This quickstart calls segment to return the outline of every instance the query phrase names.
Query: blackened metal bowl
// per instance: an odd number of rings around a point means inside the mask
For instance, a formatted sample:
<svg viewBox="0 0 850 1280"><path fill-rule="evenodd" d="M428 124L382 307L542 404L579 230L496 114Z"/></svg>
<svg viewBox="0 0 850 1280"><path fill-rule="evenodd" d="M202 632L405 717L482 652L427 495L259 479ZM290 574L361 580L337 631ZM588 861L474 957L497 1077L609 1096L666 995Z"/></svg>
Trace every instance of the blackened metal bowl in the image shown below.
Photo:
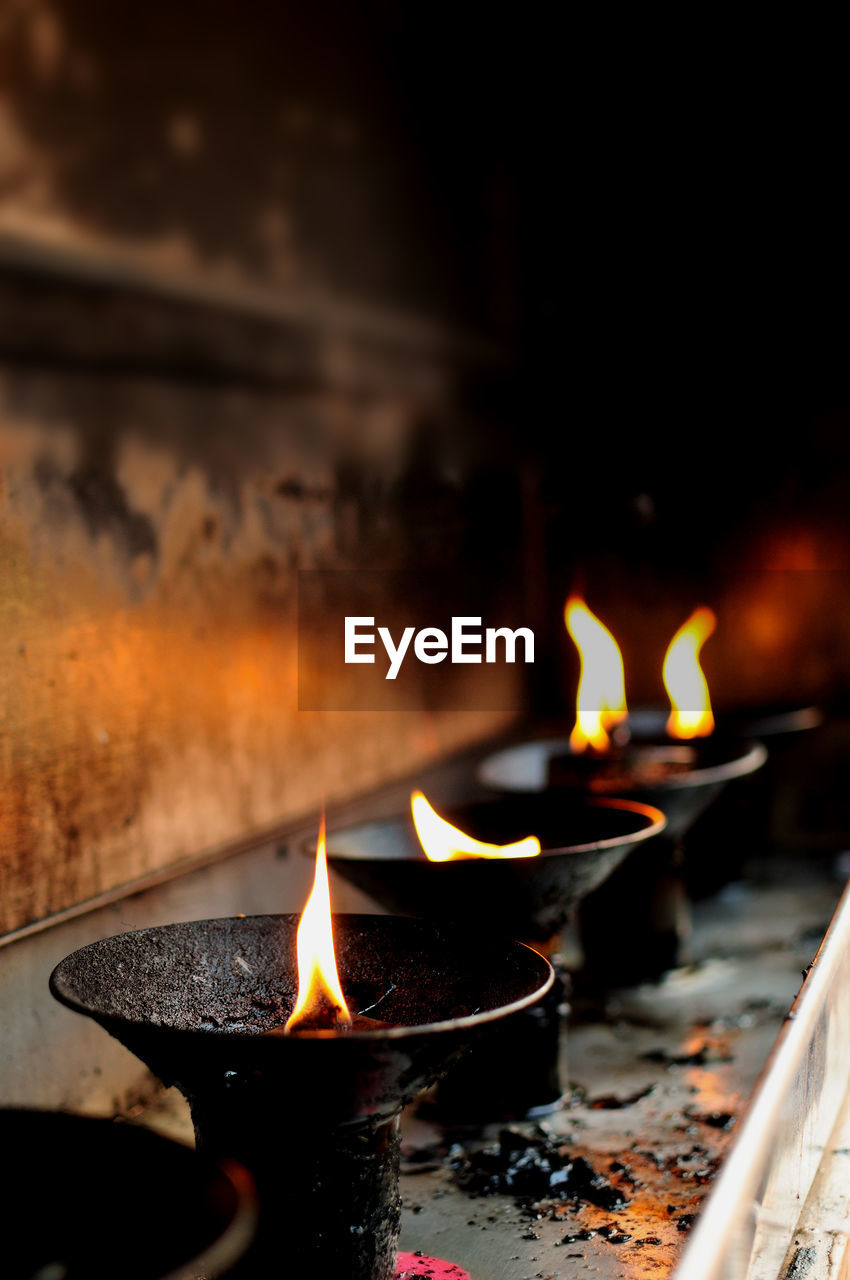
<svg viewBox="0 0 850 1280"><path fill-rule="evenodd" d="M322 1115L325 1125L392 1115L441 1075L446 1065L489 1024L539 1001L554 981L550 964L529 947L475 930L404 918L339 914L334 916L336 952L343 989L352 1011L386 1023L385 1027L342 1034L318 1031L289 1036L267 1033L280 1030L296 1000L296 915L254 916L180 923L122 934L93 943L63 959L51 975L51 991L62 1004L93 1018L145 1062L162 1081L177 1085L190 1101L247 1086L254 1092L268 1092L270 1109L293 1105Z"/></svg>
<svg viewBox="0 0 850 1280"><path fill-rule="evenodd" d="M251 1180L243 1169L231 1163L221 1168L193 1150L143 1128L101 1119L45 1111L0 1109L0 1144L8 1173L3 1199L4 1222L2 1274L9 1280L54 1276L67 1280L179 1280L202 1274L212 1280L226 1275L250 1245L258 1215Z"/></svg>
<svg viewBox="0 0 850 1280"><path fill-rule="evenodd" d="M716 734L707 738L680 742L653 736L646 739L636 735L619 754L619 776L613 781L608 778L609 759L571 752L568 735L534 738L507 747L485 758L476 769L479 783L500 795L537 795L573 791L590 794L612 785L618 794L662 809L667 819L667 837L678 840L731 780L752 774L763 765L768 755L762 743ZM647 780L654 764L670 764L669 776Z"/></svg>
<svg viewBox="0 0 850 1280"><path fill-rule="evenodd" d="M502 844L533 834L541 840L541 854L522 858L429 861L422 850L409 813L328 832L328 864L334 871L393 912L466 922L486 922L487 930L541 943L559 930L576 903L599 886L630 852L665 829L665 816L657 809L637 801L606 799L588 801L555 794L546 796L515 795L451 810L443 816L476 839Z"/></svg>

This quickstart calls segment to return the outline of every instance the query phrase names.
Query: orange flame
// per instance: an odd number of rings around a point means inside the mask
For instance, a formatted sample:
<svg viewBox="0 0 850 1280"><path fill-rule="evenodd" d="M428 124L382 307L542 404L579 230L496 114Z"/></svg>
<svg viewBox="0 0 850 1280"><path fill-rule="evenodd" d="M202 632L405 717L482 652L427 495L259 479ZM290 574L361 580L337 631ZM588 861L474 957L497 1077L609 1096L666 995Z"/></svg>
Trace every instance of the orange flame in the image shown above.
<svg viewBox="0 0 850 1280"><path fill-rule="evenodd" d="M428 859L437 862L471 858L503 859L535 856L541 852L540 840L533 836L501 846L479 841L467 835L438 815L421 791L414 791L411 795L411 808L413 820L419 840Z"/></svg>
<svg viewBox="0 0 850 1280"><path fill-rule="evenodd" d="M316 853L316 866L313 887L301 917L297 932L298 994L296 1005L284 1028L285 1032L350 1027L352 1019L343 995L338 975L334 950L326 853L325 818L322 814Z"/></svg>
<svg viewBox="0 0 850 1280"><path fill-rule="evenodd" d="M687 739L710 735L714 728L714 722L707 683L699 662L699 653L704 642L715 630L716 618L712 610L706 607L699 607L674 635L666 654L662 670L664 684L671 701L672 711L667 724L667 732L673 737Z"/></svg>
<svg viewBox="0 0 850 1280"><path fill-rule="evenodd" d="M570 737L570 746L574 751L583 752L589 746L601 751L609 746L609 730L627 717L622 656L612 634L579 597L573 596L567 600L564 611L565 625L579 652L581 668L577 697L577 720Z"/></svg>

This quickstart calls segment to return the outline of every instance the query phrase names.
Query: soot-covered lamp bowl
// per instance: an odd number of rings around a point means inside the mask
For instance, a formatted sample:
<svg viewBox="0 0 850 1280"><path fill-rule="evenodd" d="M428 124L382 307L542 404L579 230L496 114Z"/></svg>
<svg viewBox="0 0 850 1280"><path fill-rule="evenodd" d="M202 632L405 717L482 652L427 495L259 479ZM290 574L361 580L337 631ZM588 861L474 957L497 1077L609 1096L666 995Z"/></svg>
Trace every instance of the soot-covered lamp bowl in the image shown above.
<svg viewBox="0 0 850 1280"><path fill-rule="evenodd" d="M748 782L746 788L730 787L689 835L684 870L689 895L695 899L711 895L731 881L745 877L747 864L768 854L781 841L793 838L791 831L796 824L794 796L805 790L805 773L798 766L815 759L814 746L805 739L825 722L824 712L816 705L775 703L718 711L715 730L723 739L732 736L763 741L768 751L767 763ZM652 711L642 711L650 732ZM661 721L661 714L656 712L656 725Z"/></svg>
<svg viewBox="0 0 850 1280"><path fill-rule="evenodd" d="M763 765L767 754L762 744L735 737L714 735L688 741L673 740L653 731L643 735L640 720L629 742L606 753L573 752L568 735L532 738L507 747L485 758L477 768L477 778L484 787L503 795L543 795L553 792L573 791L600 796L612 793L661 808L667 819L667 839L678 840L731 780L749 775Z"/></svg>
<svg viewBox="0 0 850 1280"><path fill-rule="evenodd" d="M398 1118L403 1105L436 1080L471 1043L497 1021L542 999L554 981L549 962L524 945L437 923L364 915L337 915L333 918L337 963L346 1001L355 1018L353 1030L282 1031L297 998L296 915L273 915L180 923L121 935L90 944L59 963L51 978L51 992L70 1008L95 1019L168 1084L176 1085L190 1102L199 1149L213 1158L232 1157L246 1166L257 1183L261 1207L260 1227L251 1259L255 1276L344 1277L348 1280L393 1280L400 1223Z"/></svg>
<svg viewBox="0 0 850 1280"><path fill-rule="evenodd" d="M140 1280L189 1280L200 1275L210 1280L237 1274L233 1270L253 1239L257 1215L254 1191L247 1173L231 1162L220 1168L199 1153L142 1128L101 1119L43 1111L0 1109L0 1140L8 1175L3 1197L4 1223L1 1270L5 1280Z"/></svg>
<svg viewBox="0 0 850 1280"><path fill-rule="evenodd" d="M453 808L443 815L456 827L475 839L501 846L535 834L542 848L537 856L429 860L418 837L409 811L328 832L328 864L336 873L380 902L387 909L398 913L470 923L544 947L563 926L576 903L599 886L631 852L665 829L665 815L657 808L637 801L606 798L587 800L570 796L525 796L520 794Z"/></svg>
<svg viewBox="0 0 850 1280"><path fill-rule="evenodd" d="M606 986L656 978L681 961L688 928L689 909L682 879L680 843L694 822L733 780L750 775L762 766L768 756L763 744L720 733L683 742L665 737L660 722L642 720L639 714L630 719L631 740L606 752L574 752L566 735L532 738L502 749L482 761L476 773L481 784L500 795L553 796L575 794L603 795L612 792L662 808L667 818L667 831L643 866L628 862L601 891L588 899L581 911L582 936L589 974Z"/></svg>
<svg viewBox="0 0 850 1280"><path fill-rule="evenodd" d="M535 834L543 847L537 856L430 861L425 855L409 812L328 832L328 864L335 872L392 911L476 925L518 938L552 954L557 950L557 936L577 903L599 886L628 855L664 829L664 815L653 807L633 801L592 800L556 795L542 797L518 795L450 810L444 816L459 829L476 839L502 845ZM439 1086L440 1112L447 1117L510 1117L539 1114L558 1106L564 1091L562 1039L566 978L559 973L546 999L503 1022L486 1044L477 1045Z"/></svg>

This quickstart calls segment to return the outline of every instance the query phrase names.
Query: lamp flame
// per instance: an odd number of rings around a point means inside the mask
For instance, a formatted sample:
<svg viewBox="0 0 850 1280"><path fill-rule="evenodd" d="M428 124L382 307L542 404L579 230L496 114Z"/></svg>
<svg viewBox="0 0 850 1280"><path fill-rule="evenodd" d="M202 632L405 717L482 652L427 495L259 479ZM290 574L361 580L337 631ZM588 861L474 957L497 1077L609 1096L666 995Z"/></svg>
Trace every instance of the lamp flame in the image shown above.
<svg viewBox="0 0 850 1280"><path fill-rule="evenodd" d="M502 846L479 841L467 835L437 814L421 790L411 793L411 811L417 835L427 858L435 863L459 859L478 858L499 859L530 857L540 854L541 843L534 835Z"/></svg>
<svg viewBox="0 0 850 1280"><path fill-rule="evenodd" d="M602 752L609 747L609 731L627 717L622 655L612 634L578 596L571 596L563 609L566 627L578 650L582 662L577 695L577 720L570 737L572 751L584 752L589 746Z"/></svg>
<svg viewBox="0 0 850 1280"><path fill-rule="evenodd" d="M338 975L334 950L326 851L325 817L322 813L316 853L316 866L313 887L302 914L297 931L298 993L296 1005L285 1025L285 1033L301 1030L325 1030L352 1026L352 1018L343 995Z"/></svg>
<svg viewBox="0 0 850 1280"><path fill-rule="evenodd" d="M699 607L675 634L665 656L662 673L664 684L671 702L672 711L667 724L667 731L673 738L686 739L710 735L714 728L714 722L707 683L699 662L699 655L702 645L715 629L716 617L712 610L706 607Z"/></svg>

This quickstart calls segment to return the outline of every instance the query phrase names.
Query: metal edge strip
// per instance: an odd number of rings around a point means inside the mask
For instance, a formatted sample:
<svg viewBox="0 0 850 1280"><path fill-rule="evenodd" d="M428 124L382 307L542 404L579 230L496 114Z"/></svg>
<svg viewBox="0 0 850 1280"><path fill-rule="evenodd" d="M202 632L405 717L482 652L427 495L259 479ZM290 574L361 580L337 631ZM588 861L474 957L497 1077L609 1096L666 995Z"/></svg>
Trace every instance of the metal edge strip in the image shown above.
<svg viewBox="0 0 850 1280"><path fill-rule="evenodd" d="M827 1143L850 1080L850 1058L844 1052L850 1042L850 883L844 892L810 970L801 987L758 1082L731 1149L674 1273L676 1280L755 1280L755 1274L776 1276L796 1226L796 1216L785 1218L763 1208L766 1194L783 1174L789 1187L785 1205L802 1209L818 1168L817 1152ZM771 1250L759 1244L760 1223L784 1234ZM783 1144L783 1128L790 1123L797 1127L792 1142ZM768 1252L776 1261L776 1270L765 1271Z"/></svg>

